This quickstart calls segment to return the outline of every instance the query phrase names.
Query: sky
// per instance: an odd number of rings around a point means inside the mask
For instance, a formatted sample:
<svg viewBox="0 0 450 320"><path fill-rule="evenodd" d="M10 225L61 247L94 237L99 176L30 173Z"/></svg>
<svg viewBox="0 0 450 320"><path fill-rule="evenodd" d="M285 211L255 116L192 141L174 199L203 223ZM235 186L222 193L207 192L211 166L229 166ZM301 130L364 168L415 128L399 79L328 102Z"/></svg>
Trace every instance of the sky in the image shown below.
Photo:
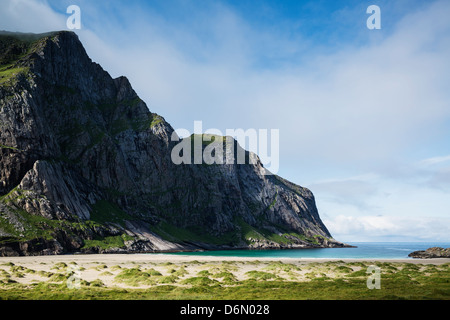
<svg viewBox="0 0 450 320"><path fill-rule="evenodd" d="M125 75L152 112L160 114L176 129L194 130L194 121L202 121L204 129L279 129L279 175L313 191L321 218L335 239L343 242L374 241L450 241L450 18L450 1L396 0L219 0L213 1L177 0L78 1L72 0L0 0L0 30L40 33L57 30L67 30L67 6L78 5L81 10L81 29L76 30L90 57L114 77ZM370 16L366 11L371 4L380 7L381 29L368 29L366 23Z"/></svg>

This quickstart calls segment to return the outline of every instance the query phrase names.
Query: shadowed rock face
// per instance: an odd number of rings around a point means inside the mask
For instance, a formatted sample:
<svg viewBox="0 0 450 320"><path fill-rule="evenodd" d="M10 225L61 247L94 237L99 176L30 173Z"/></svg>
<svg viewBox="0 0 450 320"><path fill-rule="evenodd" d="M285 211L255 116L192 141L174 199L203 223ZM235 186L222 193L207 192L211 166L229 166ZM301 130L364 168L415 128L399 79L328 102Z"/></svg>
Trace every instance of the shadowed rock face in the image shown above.
<svg viewBox="0 0 450 320"><path fill-rule="evenodd" d="M175 165L171 159L171 152L176 143L171 140L174 130L162 117L149 111L146 105L137 95L125 77L114 79L97 64L90 60L77 36L70 32L58 32L41 35L9 33L1 32L0 37L0 157L0 255L37 254L55 254L78 251L89 252L142 252L230 248L278 248L324 246L345 246L333 239L319 217L313 195L310 191L274 175L265 175L265 170L256 155L247 153L247 157L257 158L256 164L194 165ZM234 149L241 148L233 140Z"/></svg>
<svg viewBox="0 0 450 320"><path fill-rule="evenodd" d="M441 258L450 258L450 248L432 247L433 248L429 248L426 250L415 251L409 254L408 256L414 258L424 259Z"/></svg>

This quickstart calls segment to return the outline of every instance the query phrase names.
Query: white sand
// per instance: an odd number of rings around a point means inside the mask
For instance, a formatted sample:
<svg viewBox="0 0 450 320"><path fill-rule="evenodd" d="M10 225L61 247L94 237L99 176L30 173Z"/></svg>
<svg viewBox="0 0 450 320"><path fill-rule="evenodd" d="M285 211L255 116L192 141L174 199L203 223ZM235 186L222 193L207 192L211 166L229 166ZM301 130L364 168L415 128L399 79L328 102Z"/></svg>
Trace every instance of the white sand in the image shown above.
<svg viewBox="0 0 450 320"><path fill-rule="evenodd" d="M0 257L0 272L9 272L15 281L25 284L34 282L45 281L49 278L39 274L39 271L58 273L66 273L73 268L79 268L81 279L89 282L99 279L108 287L132 288L130 286L116 281L115 276L125 268L134 268L139 267L143 270L148 269L154 269L164 276L169 276L173 272L182 268L188 273L179 279L198 276L200 271L226 270L230 271L239 281L248 278L247 271L268 271L267 268L271 262L281 262L294 265L299 268L294 273L272 270L268 270L286 279L294 279L300 281L308 281L307 273L325 273L331 277L340 276L326 268L325 263L331 261L356 262L384 262L440 265L444 263L450 262L450 259L337 259L307 259L285 258L263 258L204 256L157 254L98 254L94 255L68 255L48 256ZM21 276L14 275L11 270L11 264L33 270L32 274L23 270ZM57 269L57 263L66 263L67 268ZM361 268L353 266L354 271ZM138 286L142 289L147 286Z"/></svg>

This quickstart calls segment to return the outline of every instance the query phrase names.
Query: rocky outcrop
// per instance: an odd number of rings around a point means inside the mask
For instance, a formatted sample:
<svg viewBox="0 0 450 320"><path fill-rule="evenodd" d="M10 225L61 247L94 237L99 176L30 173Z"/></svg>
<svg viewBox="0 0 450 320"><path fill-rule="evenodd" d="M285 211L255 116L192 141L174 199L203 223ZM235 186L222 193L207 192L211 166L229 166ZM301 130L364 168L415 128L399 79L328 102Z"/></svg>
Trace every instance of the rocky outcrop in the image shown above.
<svg viewBox="0 0 450 320"><path fill-rule="evenodd" d="M408 256L414 258L426 259L437 258L450 258L450 248L433 247L425 250L415 251L409 254Z"/></svg>
<svg viewBox="0 0 450 320"><path fill-rule="evenodd" d="M274 175L266 175L264 168L256 155L246 152L246 157L256 159L255 164L237 164L236 159L228 164L173 164L170 154L176 144L174 130L162 117L149 111L146 105L137 95L125 77L114 79L87 55L76 34L69 32L58 32L41 35L9 33L1 32L0 37L0 239L0 255L57 254L71 252L145 252L229 248L274 248L346 246L334 240L320 218L311 191ZM233 139L232 148L241 148Z"/></svg>

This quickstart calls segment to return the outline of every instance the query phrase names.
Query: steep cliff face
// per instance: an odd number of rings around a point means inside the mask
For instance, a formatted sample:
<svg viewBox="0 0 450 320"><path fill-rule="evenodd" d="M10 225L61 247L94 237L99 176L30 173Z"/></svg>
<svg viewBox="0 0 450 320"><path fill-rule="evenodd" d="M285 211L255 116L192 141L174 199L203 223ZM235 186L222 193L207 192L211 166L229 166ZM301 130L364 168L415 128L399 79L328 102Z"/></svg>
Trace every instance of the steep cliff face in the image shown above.
<svg viewBox="0 0 450 320"><path fill-rule="evenodd" d="M141 252L227 248L344 246L333 239L319 217L313 195L310 191L274 175L264 175L264 169L259 161L254 164L175 165L171 159L171 152L176 143L171 140L174 130L162 117L149 111L146 105L137 95L125 77L114 79L97 64L91 61L76 35L68 31L37 35L1 32L0 37L0 255L56 254L75 251L90 252ZM246 154L257 159L256 154ZM233 141L234 148L240 147Z"/></svg>

